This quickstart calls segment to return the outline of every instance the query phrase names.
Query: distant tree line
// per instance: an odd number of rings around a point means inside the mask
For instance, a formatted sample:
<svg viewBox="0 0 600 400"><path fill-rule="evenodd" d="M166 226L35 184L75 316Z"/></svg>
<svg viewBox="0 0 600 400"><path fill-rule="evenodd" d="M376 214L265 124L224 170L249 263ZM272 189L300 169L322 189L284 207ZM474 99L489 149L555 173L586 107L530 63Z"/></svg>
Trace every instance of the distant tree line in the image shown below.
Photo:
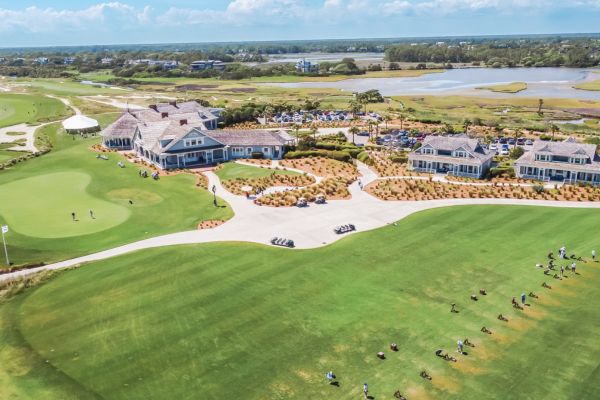
<svg viewBox="0 0 600 400"><path fill-rule="evenodd" d="M386 49L386 60L393 62L432 63L473 63L497 68L522 66L529 67L592 67L600 64L600 41L596 39L569 39L563 40L557 38L552 40L529 40L519 39L464 42L452 42L401 44L392 46Z"/></svg>

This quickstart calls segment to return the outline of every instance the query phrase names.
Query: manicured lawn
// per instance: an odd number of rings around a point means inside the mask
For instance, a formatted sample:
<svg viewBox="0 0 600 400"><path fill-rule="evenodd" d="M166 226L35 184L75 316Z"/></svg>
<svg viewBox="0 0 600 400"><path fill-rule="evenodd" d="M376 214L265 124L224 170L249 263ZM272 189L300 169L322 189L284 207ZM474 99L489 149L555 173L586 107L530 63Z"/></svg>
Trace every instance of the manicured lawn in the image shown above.
<svg viewBox="0 0 600 400"><path fill-rule="evenodd" d="M39 95L32 95L0 94L0 127L4 127L22 123L32 123L45 122L59 119L70 114L69 110L63 103L58 100Z"/></svg>
<svg viewBox="0 0 600 400"><path fill-rule="evenodd" d="M398 388L408 399L599 399L600 271L598 263L578 263L579 273L560 281L544 275L534 264L545 261L547 252L566 244L568 251L587 256L593 248L599 249L597 232L600 216L595 210L486 206L443 208L416 214L386 228L353 236L330 246L314 250L291 251L246 244L213 244L156 249L135 253L66 272L38 289L31 289L0 306L0 398L87 399L361 399L361 383L368 382L374 399L390 399ZM511 308L511 297L532 291L538 294L523 311ZM476 345L465 355L456 354L456 340L467 338ZM440 347L459 359L457 363L445 361L433 354ZM331 369L338 375L340 387L327 385L324 374ZM488 294L473 302L468 296L485 287ZM418 377L423 369L434 378L430 381ZM400 346L396 354L387 348L392 341ZM459 314L449 313L452 302L457 303ZM386 351L386 360L376 359L377 351ZM481 333L481 326L491 329L492 335ZM496 319L501 312L509 322ZM553 289L540 287L545 280Z"/></svg>
<svg viewBox="0 0 600 400"><path fill-rule="evenodd" d="M230 162L223 165L216 173L221 180L226 180L242 178L259 178L269 176L273 174L296 175L300 175L297 172L284 170L278 170L256 167L238 164L234 162Z"/></svg>
<svg viewBox="0 0 600 400"><path fill-rule="evenodd" d="M513 82L513 83L502 85L498 85L476 88L483 90L489 90L493 92L506 93L517 93L527 89L527 84L524 82Z"/></svg>
<svg viewBox="0 0 600 400"><path fill-rule="evenodd" d="M171 232L196 229L199 222L210 219L229 219L233 213L229 207L215 208L212 203L212 194L195 186L196 178L186 173L157 180L139 178L139 167L125 161L126 168L118 168L117 162L124 159L116 153L108 154L108 161L97 159L96 154L89 148L100 139L75 137L57 133L58 124L51 124L39 130L38 136L47 136L55 143L53 151L41 157L29 160L0 173L0 193L4 203L0 210L0 222L8 224L12 229L7 238L11 261L17 264L42 261L47 262L60 260ZM98 119L107 124L115 116L105 115ZM79 222L72 222L71 212L75 212ZM94 211L96 219L90 218L89 209Z"/></svg>

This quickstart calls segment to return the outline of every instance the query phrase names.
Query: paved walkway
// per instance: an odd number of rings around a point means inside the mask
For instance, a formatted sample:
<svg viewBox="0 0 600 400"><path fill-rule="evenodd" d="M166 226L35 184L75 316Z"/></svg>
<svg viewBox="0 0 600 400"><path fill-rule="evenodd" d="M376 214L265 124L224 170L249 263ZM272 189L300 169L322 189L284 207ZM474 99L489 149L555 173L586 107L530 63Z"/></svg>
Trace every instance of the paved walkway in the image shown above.
<svg viewBox="0 0 600 400"><path fill-rule="evenodd" d="M273 236L294 239L297 248L302 249L314 248L330 244L348 235L336 235L333 231L334 226L351 223L355 224L358 233L374 229L396 222L418 211L441 207L461 205L523 205L578 208L600 208L600 203L568 202L504 199L457 199L422 201L383 201L373 197L361 190L357 182L349 186L352 199L330 201L324 205L313 204L305 208L288 207L278 208L257 206L243 196L237 196L230 193L223 188L217 176L212 172L206 172L209 182L209 187L216 186L218 196L229 203L236 215L223 225L213 229L182 232L161 236L132 243L104 251L38 268L13 273L0 276L0 281L10 280L43 270L53 270L75 266L83 263L105 259L143 249L175 245L230 241L262 243L267 245ZM377 176L363 164L359 164L358 168L364 174L361 180L365 186Z"/></svg>

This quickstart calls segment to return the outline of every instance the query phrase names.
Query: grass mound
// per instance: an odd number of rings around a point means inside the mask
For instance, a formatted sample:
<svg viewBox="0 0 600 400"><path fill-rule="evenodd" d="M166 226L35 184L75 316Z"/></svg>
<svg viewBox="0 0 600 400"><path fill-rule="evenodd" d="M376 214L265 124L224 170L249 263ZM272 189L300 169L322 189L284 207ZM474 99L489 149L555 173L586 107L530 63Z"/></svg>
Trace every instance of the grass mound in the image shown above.
<svg viewBox="0 0 600 400"><path fill-rule="evenodd" d="M369 382L370 394L379 399L390 399L397 390L409 398L449 399L516 398L598 398L600 318L600 264L578 262L579 274L558 281L543 274L534 264L545 261L547 252L566 245L569 252L586 256L597 243L598 213L594 210L496 206L465 206L425 211L382 229L348 237L333 245L315 250L293 251L242 244L213 244L155 249L122 256L61 274L49 283L19 295L0 306L0 397L59 399L140 399L201 398L288 399L360 398L363 382ZM524 310L511 307L511 297L535 291ZM465 347L468 356L455 353L457 339L468 338L476 347ZM458 362L447 361L433 354L438 348L449 352ZM334 370L340 387L326 384L325 373ZM474 302L469 297L484 287L487 293ZM399 343L398 352L388 350L391 342ZM378 351L386 351L385 361L375 357ZM450 303L457 303L458 313L450 313ZM548 282L553 289L541 288L542 282ZM424 370L432 380L419 377ZM483 325L493 334L480 332ZM499 313L509 321L498 320Z"/></svg>

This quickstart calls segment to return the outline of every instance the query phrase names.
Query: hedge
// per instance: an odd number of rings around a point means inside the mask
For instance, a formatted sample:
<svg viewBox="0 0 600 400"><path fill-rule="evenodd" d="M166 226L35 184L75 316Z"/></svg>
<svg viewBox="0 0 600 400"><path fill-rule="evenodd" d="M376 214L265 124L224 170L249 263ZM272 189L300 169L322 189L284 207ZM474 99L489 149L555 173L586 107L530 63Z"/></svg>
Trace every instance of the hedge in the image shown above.
<svg viewBox="0 0 600 400"><path fill-rule="evenodd" d="M308 157L322 157L334 159L339 161L348 162L350 161L352 157L348 152L344 151L337 151L315 150L306 150L304 151L294 151L286 153L284 157L286 159L294 159Z"/></svg>
<svg viewBox="0 0 600 400"><path fill-rule="evenodd" d="M364 151L359 154L358 153L357 159L365 164L370 166L374 165L374 160L370 158L369 154L365 151Z"/></svg>
<svg viewBox="0 0 600 400"><path fill-rule="evenodd" d="M489 173L492 178L505 175L511 177L511 178L515 177L515 173L514 168L510 167L501 168L497 167L495 168L491 168L489 172Z"/></svg>

